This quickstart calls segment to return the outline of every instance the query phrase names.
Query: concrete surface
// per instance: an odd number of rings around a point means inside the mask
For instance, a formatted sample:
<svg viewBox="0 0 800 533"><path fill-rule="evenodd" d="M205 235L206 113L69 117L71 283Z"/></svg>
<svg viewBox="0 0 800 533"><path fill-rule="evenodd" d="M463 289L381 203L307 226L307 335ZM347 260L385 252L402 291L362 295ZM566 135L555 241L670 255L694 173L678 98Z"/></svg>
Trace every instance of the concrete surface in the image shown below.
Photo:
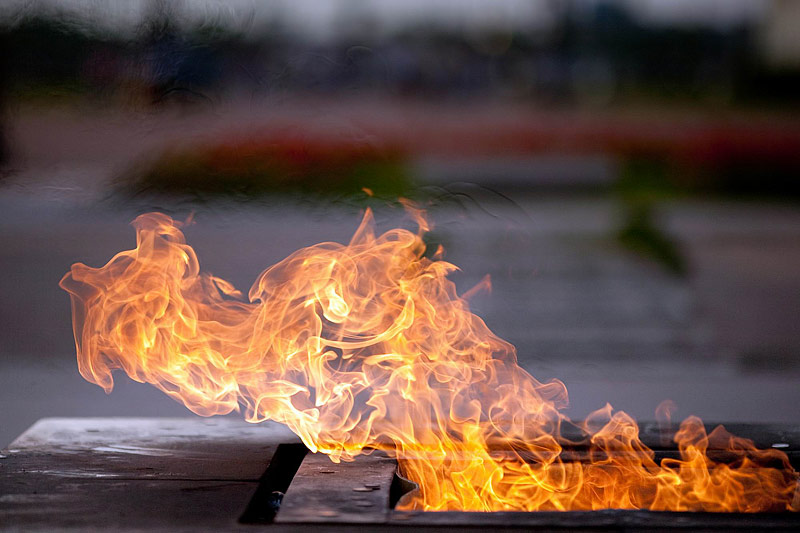
<svg viewBox="0 0 800 533"><path fill-rule="evenodd" d="M615 206L604 199L526 199L515 204L486 202L470 207L443 206L431 212L437 225L433 237L446 246L446 258L463 268L453 276L462 292L489 273L494 291L473 298L473 308L498 334L518 346L520 363L542 381L556 376L567 384L571 394L570 414L578 418L608 402L643 419L652 418L655 407L667 397L678 403L677 417L695 413L708 420L797 423L800 399L796 320L798 313L797 249L800 215L797 210L717 205L675 205L667 210L667 226L680 240L692 262L689 279L675 278L656 265L619 249L612 239ZM74 261L99 266L120 250L132 247L134 234L128 223L143 206L74 202L5 190L0 194L1 274L0 329L0 440L4 445L39 417L104 415L177 416L184 414L184 408L148 386L119 377L116 390L109 396L80 378L75 367L68 297L56 284ZM355 208L265 204L235 208L197 207L196 223L186 231L190 244L196 248L203 268L244 288L266 267L300 247L326 240L345 241L360 220ZM401 216L395 211L378 211L378 221L385 230Z"/></svg>

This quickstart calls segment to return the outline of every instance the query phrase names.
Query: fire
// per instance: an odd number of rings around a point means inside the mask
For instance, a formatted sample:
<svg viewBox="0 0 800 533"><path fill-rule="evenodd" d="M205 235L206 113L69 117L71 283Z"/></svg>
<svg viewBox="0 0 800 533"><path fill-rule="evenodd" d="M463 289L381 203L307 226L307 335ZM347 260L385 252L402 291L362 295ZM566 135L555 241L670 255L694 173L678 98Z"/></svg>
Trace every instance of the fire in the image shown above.
<svg viewBox="0 0 800 533"><path fill-rule="evenodd" d="M59 284L70 293L79 369L83 377L111 392L114 370L121 369L135 381L151 383L199 415L210 416L243 409L248 422L274 420L289 426L311 450L328 454L333 461L347 460L380 447L397 456L402 473L421 487L400 503L403 509L501 511L628 509L753 512L790 509L796 478L786 455L776 450L756 450L751 441L733 436L720 427L707 435L699 418L687 418L675 436L681 457L660 460L640 441L635 420L607 406L591 415L583 424L590 440L585 458L569 454L559 429L570 422L560 411L567 403L567 389L558 379L543 384L517 365L514 346L493 334L447 277L457 267L442 260L440 251L427 259L421 235L428 229L423 213L412 209L421 228L417 234L398 228L376 236L370 210L348 244L324 243L302 249L261 273L246 298L226 281L201 271L196 254L186 242L179 223L160 213L144 214L135 220L137 248L119 253L100 269L76 263ZM706 452L711 444L724 443L724 458Z"/></svg>

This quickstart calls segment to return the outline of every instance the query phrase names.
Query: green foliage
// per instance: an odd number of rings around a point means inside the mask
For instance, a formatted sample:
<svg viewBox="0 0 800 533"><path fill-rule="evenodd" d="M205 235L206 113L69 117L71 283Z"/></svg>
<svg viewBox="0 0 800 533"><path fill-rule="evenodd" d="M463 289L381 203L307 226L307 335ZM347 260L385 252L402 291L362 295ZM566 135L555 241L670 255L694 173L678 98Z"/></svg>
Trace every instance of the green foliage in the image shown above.
<svg viewBox="0 0 800 533"><path fill-rule="evenodd" d="M656 223L654 213L657 203L676 196L676 189L670 179L669 166L663 161L653 158L631 158L625 164L618 180L616 190L622 214L622 222L616 238L625 248L657 262L669 271L677 275L684 275L686 271L686 263L676 244Z"/></svg>
<svg viewBox="0 0 800 533"><path fill-rule="evenodd" d="M632 206L624 206L624 221L617 235L619 242L626 248L645 257L652 259L674 274L679 275L685 275L686 271L685 261L674 241L662 230L655 224L651 205L642 205Z"/></svg>
<svg viewBox="0 0 800 533"><path fill-rule="evenodd" d="M641 156L628 158L624 161L615 189L620 198L627 204L651 204L661 200L673 198L679 193L671 178L671 168L664 158Z"/></svg>

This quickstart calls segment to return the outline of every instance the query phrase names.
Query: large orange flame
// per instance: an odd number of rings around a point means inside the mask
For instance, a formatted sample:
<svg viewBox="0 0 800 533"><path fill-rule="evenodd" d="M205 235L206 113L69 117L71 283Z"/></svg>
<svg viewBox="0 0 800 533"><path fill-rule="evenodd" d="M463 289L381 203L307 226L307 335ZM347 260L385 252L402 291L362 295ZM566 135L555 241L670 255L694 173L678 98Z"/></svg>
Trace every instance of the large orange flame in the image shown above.
<svg viewBox="0 0 800 533"><path fill-rule="evenodd" d="M136 381L151 383L199 415L224 414L243 407L248 421L276 420L290 427L311 450L329 454L333 461L346 460L375 447L395 453L404 475L421 486L402 508L432 510L588 510L608 508L668 510L755 511L790 509L796 480L786 455L776 450L757 451L751 441L730 435L720 428L708 435L698 418L686 419L675 436L681 456L656 462L654 453L639 440L636 421L608 406L592 414L583 426L590 437L588 451L582 459L564 451L560 427L569 422L559 410L567 404L567 390L561 381L540 382L517 365L514 347L493 334L481 319L472 313L447 276L456 267L437 258L427 259L421 233L428 229L422 212L415 211L421 234L396 228L376 237L369 210L349 244L323 243L298 251L259 275L246 299L225 280L203 273L177 222L160 213L146 214L136 218L137 247L120 253L99 269L76 263L60 284L71 295L79 368L85 378L109 391L113 388L112 370L122 369ZM725 462L714 461L706 452L711 443L726 445Z"/></svg>

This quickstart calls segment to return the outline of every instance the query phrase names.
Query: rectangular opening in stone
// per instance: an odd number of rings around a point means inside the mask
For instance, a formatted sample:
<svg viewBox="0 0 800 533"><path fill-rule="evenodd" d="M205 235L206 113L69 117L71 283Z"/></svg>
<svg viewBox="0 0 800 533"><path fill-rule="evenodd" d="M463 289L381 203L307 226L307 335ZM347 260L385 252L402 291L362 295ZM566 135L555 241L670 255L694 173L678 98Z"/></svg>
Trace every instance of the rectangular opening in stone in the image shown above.
<svg viewBox="0 0 800 533"><path fill-rule="evenodd" d="M753 528L777 530L797 530L800 526L800 515L783 510L755 513L692 511L665 511L602 509L594 511L547 511L525 512L515 511L481 512L443 511L439 512L404 510L401 503L417 489L416 484L404 479L395 460L377 450L368 455L356 457L354 461L335 464L322 454L307 454L290 485L282 504L273 520L277 524L392 524L409 527L495 527L528 529L571 528L608 529L649 527L688 530L749 530ZM793 468L797 470L800 457L795 450L796 432L792 427L749 426L741 428L742 432L765 447L787 449ZM655 461L679 456L678 449L653 432L645 437L654 446ZM582 462L589 460L589 451L576 446L562 453L571 460ZM721 463L725 462L725 451L712 449L708 454ZM783 471L783 465L765 463L755 468ZM800 489L799 485L793 504L800 505Z"/></svg>
<svg viewBox="0 0 800 533"><path fill-rule="evenodd" d="M244 512L240 518L240 522L257 524L272 523L280 507L284 495L288 489L308 450L302 443L285 443L279 444L266 470L260 480L258 487Z"/></svg>
<svg viewBox="0 0 800 533"><path fill-rule="evenodd" d="M408 526L429 527L493 527L530 529L571 528L611 530L628 527L663 528L682 530L731 530L735 531L757 529L784 530L797 530L800 526L800 517L797 513L786 510L752 513L692 511L677 512L641 510L601 509L594 511L543 511L525 512L515 511L481 512L446 511L436 512L399 509L397 505L413 493L416 487L397 471L393 485L389 523ZM675 456L675 451L659 451L654 454L657 461ZM800 505L800 483L797 484L793 505L795 509ZM570 453L576 460L586 452L574 449ZM792 454L792 466L797 470L800 458ZM759 468L781 470L780 465L768 465Z"/></svg>

